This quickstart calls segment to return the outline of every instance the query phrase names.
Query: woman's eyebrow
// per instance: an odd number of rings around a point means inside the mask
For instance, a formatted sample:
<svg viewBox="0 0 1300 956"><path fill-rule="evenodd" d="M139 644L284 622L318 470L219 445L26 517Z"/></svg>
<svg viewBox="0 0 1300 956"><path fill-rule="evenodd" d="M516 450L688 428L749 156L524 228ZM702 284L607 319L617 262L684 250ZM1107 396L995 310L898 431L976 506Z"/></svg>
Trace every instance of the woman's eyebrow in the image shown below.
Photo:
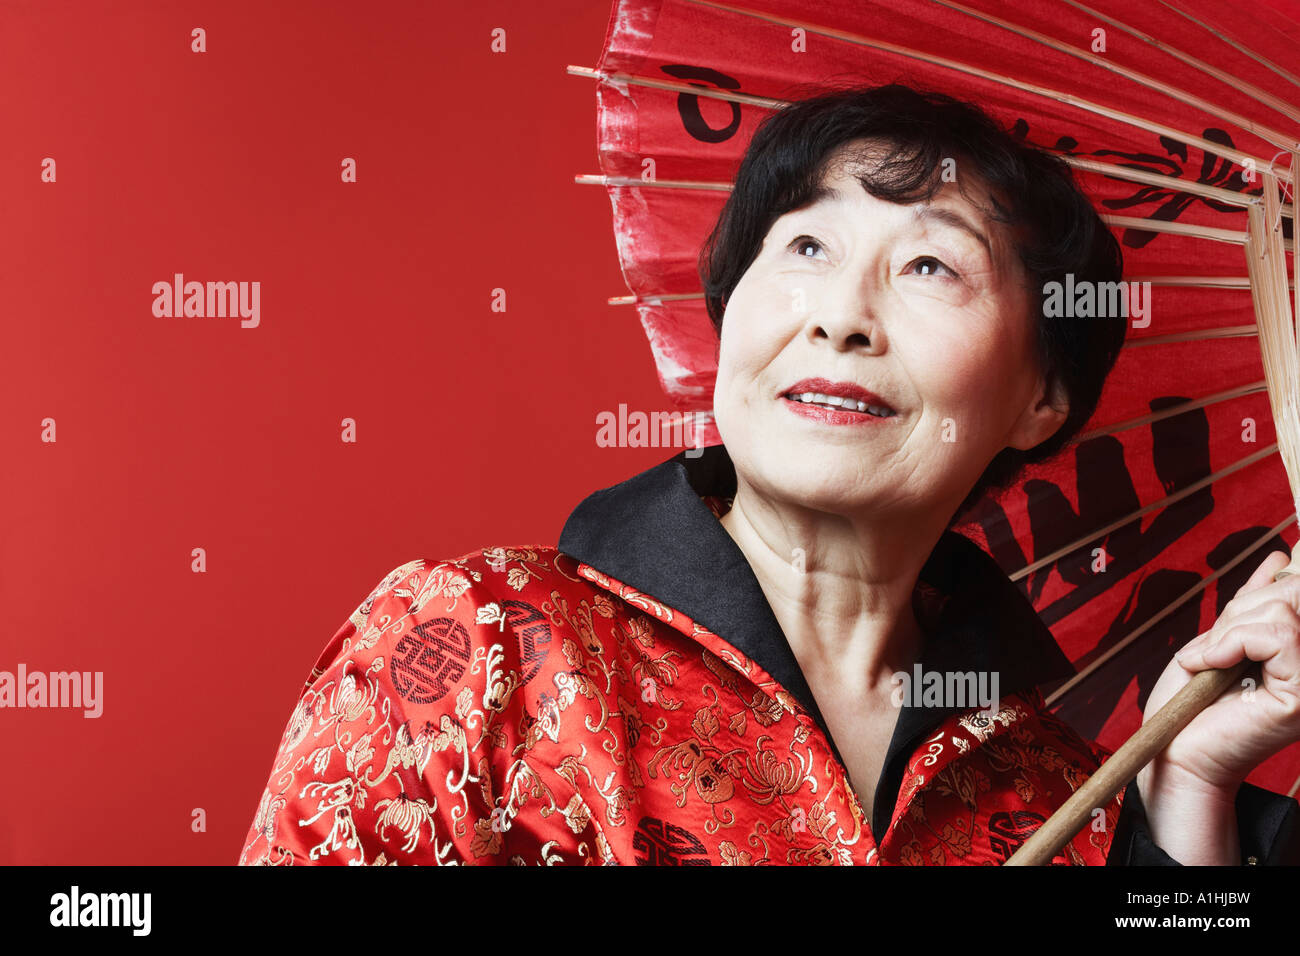
<svg viewBox="0 0 1300 956"><path fill-rule="evenodd" d="M959 213L947 208L934 206L927 203L918 203L913 206L913 219L917 222L935 221L967 232L982 244L990 259L994 258L990 241L984 232ZM823 182L813 190L807 202L794 211L808 210L823 203L835 203L844 201L847 197L840 189Z"/></svg>
<svg viewBox="0 0 1300 956"><path fill-rule="evenodd" d="M982 244L991 260L993 256L991 245L986 235L976 226L959 213L954 210L922 204L914 206L913 211L914 219L921 222L930 221L937 221L962 230L970 234Z"/></svg>
<svg viewBox="0 0 1300 956"><path fill-rule="evenodd" d="M842 201L846 196L838 189L823 183L815 187L805 202L791 210L791 213L804 211L825 203Z"/></svg>

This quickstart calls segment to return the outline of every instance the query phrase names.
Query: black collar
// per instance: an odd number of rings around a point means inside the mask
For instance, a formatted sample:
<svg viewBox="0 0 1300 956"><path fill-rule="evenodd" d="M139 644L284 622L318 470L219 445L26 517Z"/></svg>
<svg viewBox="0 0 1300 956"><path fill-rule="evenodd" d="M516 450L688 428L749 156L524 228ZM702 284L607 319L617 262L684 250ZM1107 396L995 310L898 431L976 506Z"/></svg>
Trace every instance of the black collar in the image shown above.
<svg viewBox="0 0 1300 956"><path fill-rule="evenodd" d="M843 761L788 643L745 556L708 507L701 496L731 497L737 488L734 467L724 447L718 444L691 458L683 452L645 472L586 497L566 520L557 549L671 606L706 627L758 663L808 711L825 734L837 758ZM1000 697L1072 675L1076 672L1017 584L1012 583L993 558L963 535L946 530L920 573L920 579L947 598L939 618L928 627L920 656L925 670L998 672ZM893 808L910 744L959 709L905 706L898 717L872 810L872 831L879 836Z"/></svg>

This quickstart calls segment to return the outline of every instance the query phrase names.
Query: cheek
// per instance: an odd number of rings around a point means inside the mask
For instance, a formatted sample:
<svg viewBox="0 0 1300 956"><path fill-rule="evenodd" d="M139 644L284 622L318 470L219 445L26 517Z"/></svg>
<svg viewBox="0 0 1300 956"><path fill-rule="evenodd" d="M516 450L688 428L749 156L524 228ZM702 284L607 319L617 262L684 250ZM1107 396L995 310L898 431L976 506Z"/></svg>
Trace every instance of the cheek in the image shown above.
<svg viewBox="0 0 1300 956"><path fill-rule="evenodd" d="M908 365L915 370L913 377L928 403L950 410L978 395L989 377L987 365L990 359L990 349L964 338L931 337L927 342L921 344L923 351Z"/></svg>
<svg viewBox="0 0 1300 956"><path fill-rule="evenodd" d="M729 427L733 421L743 422L747 415L747 409L752 399L751 393L755 386L756 369L744 335L732 335L737 330L724 324L724 336L720 347L718 367L713 397L715 420L720 430ZM728 318L727 322L735 320L733 316Z"/></svg>
<svg viewBox="0 0 1300 956"><path fill-rule="evenodd" d="M723 321L723 331L719 348L718 386L740 399L751 389L780 348L779 330L771 314L763 314L760 303L764 299L738 287L737 292L729 302Z"/></svg>
<svg viewBox="0 0 1300 956"><path fill-rule="evenodd" d="M743 392L741 385L745 377L741 364L744 359L738 344L743 337L735 334L738 309L731 307L737 304L733 296L724 318L718 353L718 362L713 397L715 423L721 430L730 419L729 410L741 399Z"/></svg>
<svg viewBox="0 0 1300 956"><path fill-rule="evenodd" d="M931 363L927 364L923 387L931 400L946 408L958 406L978 396L983 389L985 368L977 351L967 349L952 349L932 352Z"/></svg>
<svg viewBox="0 0 1300 956"><path fill-rule="evenodd" d="M774 358L780 351L783 340L771 313L763 313L765 298L758 283L742 280L729 299L724 316L713 399L715 423L725 443L740 445L747 423L758 410L757 405L769 392L777 387L771 368Z"/></svg>
<svg viewBox="0 0 1300 956"><path fill-rule="evenodd" d="M947 337L932 337L924 350L910 366L916 370L913 379L928 405L934 413L953 418L979 430L1000 428L1004 423L1000 421L1001 410L1010 410L1014 398L1019 394L1024 367L1017 344L1004 336L987 334L983 336Z"/></svg>

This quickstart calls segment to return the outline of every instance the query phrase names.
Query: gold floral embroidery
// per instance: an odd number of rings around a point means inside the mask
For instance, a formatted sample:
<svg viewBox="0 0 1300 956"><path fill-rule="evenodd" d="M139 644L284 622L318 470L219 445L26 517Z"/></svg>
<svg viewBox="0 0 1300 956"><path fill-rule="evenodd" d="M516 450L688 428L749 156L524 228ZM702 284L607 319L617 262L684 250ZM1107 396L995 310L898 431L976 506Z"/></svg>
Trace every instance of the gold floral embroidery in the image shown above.
<svg viewBox="0 0 1300 956"><path fill-rule="evenodd" d="M1108 756L1047 713L1036 693L1009 695L993 718L973 711L943 719L909 753L887 833L871 834L863 808L813 718L755 662L683 614L550 548L491 548L437 564L414 560L389 573L328 645L291 710L240 860L246 865L508 863L514 865L601 864L670 861L727 865L992 864L1001 863L1034 818L1044 818ZM1106 807L1106 829L1076 836L1058 861L1091 866L1105 861L1120 804L1117 798ZM403 637L406 666L424 669L423 699L403 699L389 680L389 655ZM507 625L520 606L538 609L551 630L546 643L515 648L522 635ZM447 616L468 635L468 649L446 642L453 631L416 632L430 620ZM464 653L469 666L457 673L452 655ZM526 684L520 672L526 658L533 669Z"/></svg>

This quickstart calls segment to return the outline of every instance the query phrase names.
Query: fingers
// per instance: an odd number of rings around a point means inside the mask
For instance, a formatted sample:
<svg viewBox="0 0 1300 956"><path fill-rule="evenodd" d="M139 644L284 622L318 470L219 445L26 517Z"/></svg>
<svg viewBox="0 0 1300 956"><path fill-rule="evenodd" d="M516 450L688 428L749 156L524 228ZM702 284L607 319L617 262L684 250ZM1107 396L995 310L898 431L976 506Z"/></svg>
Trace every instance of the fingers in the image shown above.
<svg viewBox="0 0 1300 956"><path fill-rule="evenodd" d="M1269 554L1223 609L1218 619L1210 629L1187 643L1175 656L1179 663L1191 673L1211 667L1223 667L1231 664L1206 663L1205 653L1211 648L1219 644L1227 631L1233 627L1244 623L1273 621L1284 622L1290 617L1300 620L1300 575L1286 576L1275 582L1272 577L1290 562L1289 556L1279 549ZM1229 653L1226 649L1213 659L1220 662L1223 654ZM1239 653L1234 660L1242 659Z"/></svg>
<svg viewBox="0 0 1300 956"><path fill-rule="evenodd" d="M1265 603L1276 600L1284 601L1300 612L1300 575L1286 575L1274 583L1273 575L1289 564L1289 557L1283 552L1274 550L1224 608L1215 627L1237 618L1246 611Z"/></svg>
<svg viewBox="0 0 1300 956"><path fill-rule="evenodd" d="M1281 643L1279 639L1285 632L1282 627L1274 622L1258 621L1247 624L1238 624L1226 630L1220 640L1208 646L1202 653L1202 659L1208 667L1221 669L1229 667L1247 657L1257 661L1264 661L1280 651Z"/></svg>
<svg viewBox="0 0 1300 956"><path fill-rule="evenodd" d="M1244 585L1238 590L1237 595L1248 593L1273 582L1273 578L1275 574L1290 563L1290 556L1282 550L1273 550L1264 560Z"/></svg>
<svg viewBox="0 0 1300 956"><path fill-rule="evenodd" d="M1189 643L1175 655L1180 665L1191 672L1212 668L1227 668L1246 657L1258 661L1266 661L1280 654L1274 671L1280 675L1292 673L1300 663L1300 615L1289 602L1275 599L1255 606L1217 624L1215 629Z"/></svg>

